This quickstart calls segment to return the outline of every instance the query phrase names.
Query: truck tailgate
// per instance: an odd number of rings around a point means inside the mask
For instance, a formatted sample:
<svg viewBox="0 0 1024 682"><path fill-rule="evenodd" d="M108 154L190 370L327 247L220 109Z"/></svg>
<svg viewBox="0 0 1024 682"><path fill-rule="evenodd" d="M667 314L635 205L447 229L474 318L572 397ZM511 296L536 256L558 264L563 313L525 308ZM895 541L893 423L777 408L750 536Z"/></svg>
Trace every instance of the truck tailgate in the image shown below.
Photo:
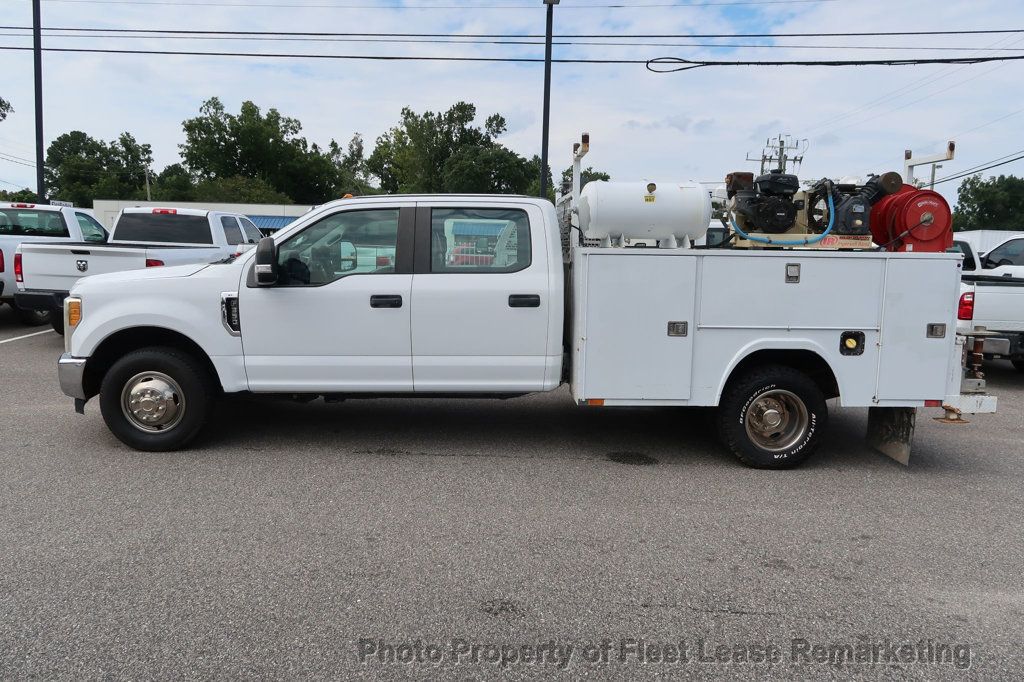
<svg viewBox="0 0 1024 682"><path fill-rule="evenodd" d="M117 247L93 244L57 245L24 243L21 247L25 290L69 291L77 280L82 277L113 272L145 268L147 255L145 248Z"/></svg>
<svg viewBox="0 0 1024 682"><path fill-rule="evenodd" d="M973 282L975 287L974 324L986 327L990 330L1009 332L1024 332L1024 280L1005 278L979 278Z"/></svg>

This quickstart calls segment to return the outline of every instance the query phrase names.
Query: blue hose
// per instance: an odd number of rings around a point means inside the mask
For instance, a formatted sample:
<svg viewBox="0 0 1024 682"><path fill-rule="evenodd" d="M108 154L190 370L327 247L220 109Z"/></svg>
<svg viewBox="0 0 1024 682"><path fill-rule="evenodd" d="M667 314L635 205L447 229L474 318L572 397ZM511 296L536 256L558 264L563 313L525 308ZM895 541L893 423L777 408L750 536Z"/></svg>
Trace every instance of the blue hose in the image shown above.
<svg viewBox="0 0 1024 682"><path fill-rule="evenodd" d="M734 232L743 238L754 242L775 245L789 246L810 245L818 242L828 235L833 228L835 215L834 202L830 185L827 197L827 203L829 211L829 221L827 226L823 233L812 238L806 238L802 240L776 240L769 237L765 237L749 235L739 228L736 222L732 211L729 212L730 221Z"/></svg>

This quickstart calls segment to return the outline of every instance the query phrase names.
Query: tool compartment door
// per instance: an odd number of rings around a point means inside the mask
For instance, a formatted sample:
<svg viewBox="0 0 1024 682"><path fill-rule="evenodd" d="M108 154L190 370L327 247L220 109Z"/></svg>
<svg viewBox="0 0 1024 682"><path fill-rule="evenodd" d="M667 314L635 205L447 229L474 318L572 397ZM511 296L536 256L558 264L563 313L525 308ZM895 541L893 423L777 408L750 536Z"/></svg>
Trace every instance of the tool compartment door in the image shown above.
<svg viewBox="0 0 1024 682"><path fill-rule="evenodd" d="M959 291L959 271L955 261L947 259L890 258L887 265L883 311L879 368L876 393L878 400L922 400L941 399L945 396L949 362L960 362L955 356L955 312ZM937 338L928 338L928 324L946 324L945 335Z"/></svg>
<svg viewBox="0 0 1024 682"><path fill-rule="evenodd" d="M585 323L584 339L575 341L584 344L584 399L684 400L690 397L696 274L696 258L688 255L623 254L590 255L587 265ZM686 336L669 335L669 322L687 324Z"/></svg>

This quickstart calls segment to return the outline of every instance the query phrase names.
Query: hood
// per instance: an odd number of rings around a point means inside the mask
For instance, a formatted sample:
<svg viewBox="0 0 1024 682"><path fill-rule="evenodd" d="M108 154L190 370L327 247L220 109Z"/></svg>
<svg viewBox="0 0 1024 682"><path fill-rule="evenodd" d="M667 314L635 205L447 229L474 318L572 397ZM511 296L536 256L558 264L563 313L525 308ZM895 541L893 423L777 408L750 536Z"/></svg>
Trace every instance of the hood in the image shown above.
<svg viewBox="0 0 1024 682"><path fill-rule="evenodd" d="M162 266L116 272L84 277L78 281L72 289L72 293L94 285L129 283L147 280L177 278L184 278L195 274L210 266L207 262L174 266Z"/></svg>

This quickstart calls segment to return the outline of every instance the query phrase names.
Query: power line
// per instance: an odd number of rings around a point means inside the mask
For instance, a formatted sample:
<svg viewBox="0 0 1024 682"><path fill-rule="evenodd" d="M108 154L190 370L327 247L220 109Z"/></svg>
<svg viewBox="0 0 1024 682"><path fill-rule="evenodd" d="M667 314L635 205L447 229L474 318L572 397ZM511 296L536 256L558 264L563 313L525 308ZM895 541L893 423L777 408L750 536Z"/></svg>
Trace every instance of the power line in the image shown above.
<svg viewBox="0 0 1024 682"><path fill-rule="evenodd" d="M863 60L846 60L750 61L689 60L676 57L664 57L647 60L560 58L551 60L556 63L597 64L645 64L647 69L655 73L670 73L709 66L827 66L831 67L848 66L902 66L932 64L972 64L1002 61L1024 60L1024 55L1008 55L1004 56L981 57ZM365 55L297 53L220 52L156 50L126 50L103 48L63 48L43 47L42 51L70 53L117 54L178 56L249 57L270 58L387 61L422 61L500 63L543 63L544 58L518 57L421 56L417 55ZM10 46L0 46L0 50L29 51L32 47ZM672 68L659 69L651 67L671 63Z"/></svg>
<svg viewBox="0 0 1024 682"><path fill-rule="evenodd" d="M127 50L96 48L62 48L42 47L45 52L115 54L181 56L247 57L301 59L359 60L380 61L426 61L459 62L522 63L544 63L544 58L514 57L423 56L377 55L352 55L307 53L206 52L202 51L141 50ZM648 60L640 59L631 60L601 59L572 59L560 58L551 60L556 63L603 64L645 64ZM0 50L23 51L31 51L32 47L8 46L0 46Z"/></svg>
<svg viewBox="0 0 1024 682"><path fill-rule="evenodd" d="M44 32L44 37L52 37L86 39L94 38L183 40L236 41L376 43L494 45L544 45L543 40L484 40L376 38L332 37L243 36L231 35L133 35L112 33L106 34L92 33L88 34ZM654 47L672 47L768 49L855 50L896 51L962 51L971 52L986 51L1024 52L1024 48L999 48L928 46L841 45L756 44L750 43L645 43L571 41L555 41L553 45L566 46ZM0 32L0 37L31 37L31 33Z"/></svg>
<svg viewBox="0 0 1024 682"><path fill-rule="evenodd" d="M955 68L942 69L937 73L917 79L898 88L886 92L844 113L829 118L809 128L805 132L820 130L833 130L839 121L855 116L861 112L873 111L882 103L890 100L903 98L910 93L921 89L931 84L968 67L963 65ZM993 52L1011 48L993 48L995 46L1006 42L1010 36L1004 36L988 47L979 49L979 52ZM1011 45L1020 41L1014 41Z"/></svg>
<svg viewBox="0 0 1024 682"><path fill-rule="evenodd" d="M255 8L281 8L292 9L297 8L383 10L401 11L412 10L511 10L538 9L537 4L525 5L384 5L321 3L274 3L226 2L202 0L46 0L52 3L157 6L205 6ZM778 5L839 2L841 0L726 0L719 2L653 2L629 5L620 3L611 4L560 5L560 10L629 9L663 8L696 9L725 6Z"/></svg>
<svg viewBox="0 0 1024 682"><path fill-rule="evenodd" d="M180 34L204 35L327 36L442 38L507 38L512 39L545 38L545 34L441 33L373 32L247 31L231 30L119 28L78 27L46 27L42 30L113 33ZM716 38L845 37L885 37L956 35L1012 34L1024 33L1024 28L1009 29L992 29L932 31L855 32L809 33L786 33L646 34L556 34L554 38L573 39L583 38L596 39L675 39ZM32 30L31 26L4 25L0 30Z"/></svg>
<svg viewBox="0 0 1024 682"><path fill-rule="evenodd" d="M959 174L936 180L934 184L939 184L950 181L955 180L987 170L1009 164L1010 163L1024 159L1024 154L1022 154L1013 158L986 166L969 172Z"/></svg>
<svg viewBox="0 0 1024 682"><path fill-rule="evenodd" d="M674 73L709 66L825 66L834 67L857 66L902 66L936 64L975 64L1000 61L1011 61L1024 59L1024 55L1009 55L1005 56L902 59L860 60L817 60L765 61L736 61L694 60L675 57L661 57L645 61L648 71L661 74Z"/></svg>

